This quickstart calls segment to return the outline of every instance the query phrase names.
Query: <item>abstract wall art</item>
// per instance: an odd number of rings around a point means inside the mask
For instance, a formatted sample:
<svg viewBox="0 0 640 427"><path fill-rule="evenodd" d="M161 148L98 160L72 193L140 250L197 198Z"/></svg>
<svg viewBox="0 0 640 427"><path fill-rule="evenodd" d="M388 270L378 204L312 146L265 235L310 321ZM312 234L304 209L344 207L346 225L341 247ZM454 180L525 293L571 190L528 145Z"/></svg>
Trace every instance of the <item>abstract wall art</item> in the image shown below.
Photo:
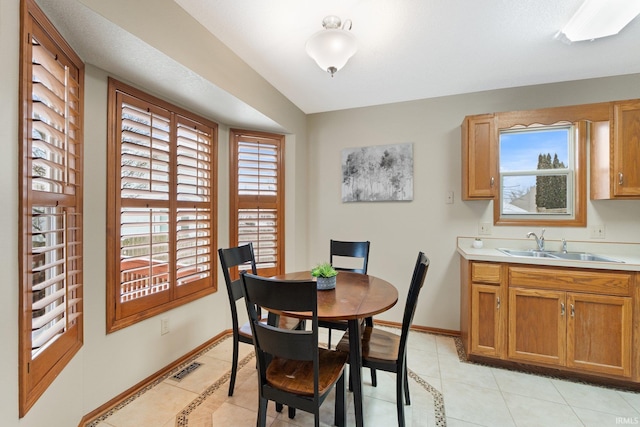
<svg viewBox="0 0 640 427"><path fill-rule="evenodd" d="M342 151L342 202L399 201L411 201L413 197L413 143L408 143L354 148L347 148Z"/></svg>

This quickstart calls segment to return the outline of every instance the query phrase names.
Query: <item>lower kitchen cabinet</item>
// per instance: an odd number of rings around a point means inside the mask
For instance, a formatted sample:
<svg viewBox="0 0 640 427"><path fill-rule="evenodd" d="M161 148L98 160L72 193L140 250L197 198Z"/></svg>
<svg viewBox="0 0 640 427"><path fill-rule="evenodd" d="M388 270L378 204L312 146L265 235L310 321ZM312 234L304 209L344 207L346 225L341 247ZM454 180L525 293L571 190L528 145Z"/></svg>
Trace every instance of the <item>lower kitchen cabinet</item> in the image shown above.
<svg viewBox="0 0 640 427"><path fill-rule="evenodd" d="M632 306L630 297L607 296L548 290L509 288L509 335L508 358L513 360L533 362L569 367L589 372L602 373L626 377L631 377L631 326Z"/></svg>
<svg viewBox="0 0 640 427"><path fill-rule="evenodd" d="M640 295L637 291L638 274L631 272L544 266L529 266L518 264L475 262L471 261L462 280L467 280L466 288L469 313L466 328L469 332L469 339L465 343L466 350L471 357L480 356L486 359L499 359L520 364L529 364L588 374L638 381L638 371L633 369L633 361L639 358L633 347L635 295Z"/></svg>

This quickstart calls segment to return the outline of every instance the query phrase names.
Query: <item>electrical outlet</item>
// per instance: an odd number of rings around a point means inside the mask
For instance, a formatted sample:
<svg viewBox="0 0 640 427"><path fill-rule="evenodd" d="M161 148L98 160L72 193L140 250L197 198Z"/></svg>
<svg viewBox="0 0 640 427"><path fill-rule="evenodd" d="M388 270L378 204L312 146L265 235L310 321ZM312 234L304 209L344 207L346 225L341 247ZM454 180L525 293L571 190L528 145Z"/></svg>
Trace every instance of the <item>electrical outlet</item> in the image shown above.
<svg viewBox="0 0 640 427"><path fill-rule="evenodd" d="M452 191L448 191L447 194L446 200L446 204L453 204L454 202L454 192Z"/></svg>
<svg viewBox="0 0 640 427"><path fill-rule="evenodd" d="M604 239L605 237L605 226L603 225L594 225L590 227L590 238L593 239Z"/></svg>
<svg viewBox="0 0 640 427"><path fill-rule="evenodd" d="M161 332L160 330L161 335L164 335L169 333L170 331L169 322L169 318L162 318L161 321Z"/></svg>
<svg viewBox="0 0 640 427"><path fill-rule="evenodd" d="M487 222L480 222L479 224L479 228L478 233L481 235L491 235L492 231L492 227L491 223Z"/></svg>

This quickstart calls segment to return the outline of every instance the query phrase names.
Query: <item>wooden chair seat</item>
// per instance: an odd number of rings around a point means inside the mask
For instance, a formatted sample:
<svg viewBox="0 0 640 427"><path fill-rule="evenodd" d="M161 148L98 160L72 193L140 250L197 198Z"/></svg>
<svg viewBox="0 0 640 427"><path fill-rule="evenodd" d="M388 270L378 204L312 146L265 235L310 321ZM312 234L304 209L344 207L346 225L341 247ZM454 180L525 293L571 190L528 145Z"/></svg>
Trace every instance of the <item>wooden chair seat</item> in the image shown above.
<svg viewBox="0 0 640 427"><path fill-rule="evenodd" d="M362 345L362 350L363 366L369 366L363 363L366 361L381 363L394 363L398 358L401 336L387 331L372 327L367 326L364 330L361 341ZM337 350L349 352L349 336L347 331L337 346Z"/></svg>
<svg viewBox="0 0 640 427"><path fill-rule="evenodd" d="M266 376L267 383L272 386L284 391L300 395L314 396L313 369L313 361L302 361L274 358L267 369ZM340 351L332 351L321 349L319 351L319 380L318 382L319 394L325 394L336 382L341 375L348 358L348 354Z"/></svg>

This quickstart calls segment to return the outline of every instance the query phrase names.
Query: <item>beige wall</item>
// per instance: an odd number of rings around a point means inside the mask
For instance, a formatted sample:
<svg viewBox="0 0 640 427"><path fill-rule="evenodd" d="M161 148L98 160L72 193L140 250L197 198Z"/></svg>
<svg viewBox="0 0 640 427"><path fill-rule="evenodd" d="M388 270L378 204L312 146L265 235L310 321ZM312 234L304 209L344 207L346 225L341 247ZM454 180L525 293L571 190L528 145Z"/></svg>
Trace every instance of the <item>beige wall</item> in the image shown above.
<svg viewBox="0 0 640 427"><path fill-rule="evenodd" d="M327 258L329 238L342 239L372 240L369 272L392 282L400 289L401 302L393 309L380 315L382 319L400 322L412 269L418 250L424 250L431 261L426 284L414 320L417 325L454 330L459 330L459 260L455 251L456 236L476 236L479 221L492 222L492 203L485 201L464 201L460 200L461 182L460 124L465 115L502 111L529 109L640 97L640 74L620 77L492 91L311 115L308 120L310 151L310 207L309 211L310 261L317 262ZM345 148L402 143L414 143L414 198L413 202L341 203L341 151ZM605 224L607 241L640 242L640 201L597 201L588 203L588 224ZM589 240L587 228L548 228L544 237L550 240ZM527 231L538 228L493 226L493 237L512 237L523 238ZM455 204L445 204L447 191L455 191Z"/></svg>

